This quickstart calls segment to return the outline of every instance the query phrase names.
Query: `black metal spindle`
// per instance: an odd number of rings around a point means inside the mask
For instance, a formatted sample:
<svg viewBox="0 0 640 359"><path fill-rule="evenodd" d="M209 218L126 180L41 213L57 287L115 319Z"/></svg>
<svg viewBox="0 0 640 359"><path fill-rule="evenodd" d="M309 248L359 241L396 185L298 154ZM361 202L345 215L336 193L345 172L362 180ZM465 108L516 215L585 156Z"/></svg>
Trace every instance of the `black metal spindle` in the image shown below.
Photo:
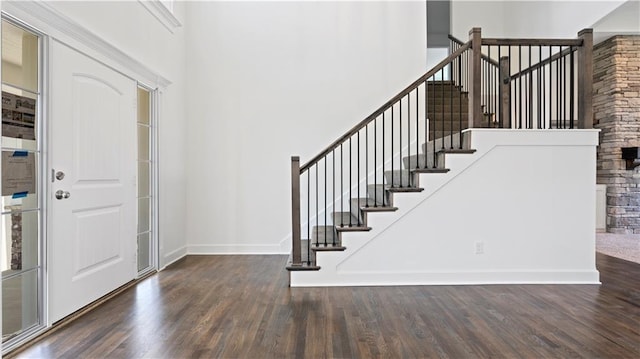
<svg viewBox="0 0 640 359"><path fill-rule="evenodd" d="M352 136L350 137L349 138L349 199L353 198L352 191L353 186L352 185L352 140L353 136ZM352 213L352 202L353 201L349 200L349 212ZM351 217L349 217L349 227L353 226L352 225L351 221Z"/></svg>
<svg viewBox="0 0 640 359"><path fill-rule="evenodd" d="M537 71L538 79L538 84L537 88L538 92L537 99L538 111L537 109L538 127L539 129L543 128L542 123L542 116L541 118L542 110L542 68L543 70L542 61L542 47L538 46L538 50L539 55L538 62L539 66Z"/></svg>
<svg viewBox="0 0 640 359"><path fill-rule="evenodd" d="M518 110L519 124L519 128L523 128L522 121L522 75L519 75L518 82ZM518 45L519 59L519 73L523 72L522 71L522 49L520 45Z"/></svg>
<svg viewBox="0 0 640 359"><path fill-rule="evenodd" d="M553 117L552 113L553 109L553 105L551 102L551 98L553 95L553 89L552 91L553 83L553 61L551 61L553 54L553 46L549 46L549 127L553 127Z"/></svg>
<svg viewBox="0 0 640 359"><path fill-rule="evenodd" d="M445 125L446 121L445 114L445 101L444 84L441 83L441 87L440 85L441 91L441 99L440 97L441 103L441 113L440 113L442 117L442 136L443 136L441 141L442 149L445 149L444 137L446 136L446 130ZM442 69L438 72L440 73L440 78L443 79L444 77L444 69Z"/></svg>
<svg viewBox="0 0 640 359"><path fill-rule="evenodd" d="M391 158L391 171L395 170L394 169L394 159L395 155L394 140L395 139L394 134L394 108L395 104L392 104L391 109L391 154L390 152ZM393 187L394 181L394 177L392 174L391 179L391 184L390 182L391 187ZM374 192L374 197L377 193L377 190L375 191Z"/></svg>
<svg viewBox="0 0 640 359"><path fill-rule="evenodd" d="M357 174L356 178L357 184L357 197L355 198L360 198L360 159L361 155L360 150L360 130L358 130L357 135L357 149L356 153L357 157ZM352 216L349 216L350 220L350 225L352 221ZM350 211L350 213L354 213L352 212Z"/></svg>
<svg viewBox="0 0 640 359"><path fill-rule="evenodd" d="M327 244L327 233L326 228L328 223L327 222L327 158L325 155L324 160L324 224L325 228L324 235L324 245L326 248Z"/></svg>
<svg viewBox="0 0 640 359"><path fill-rule="evenodd" d="M386 109L382 114L382 169L383 179L382 183L384 183L385 163L386 162L385 157L385 148L386 144L385 139L386 126L385 123L385 117ZM374 197L374 207L377 207L377 201L375 201L375 195ZM375 187L376 189L377 187L377 183Z"/></svg>
<svg viewBox="0 0 640 359"><path fill-rule="evenodd" d="M316 239L315 244L317 246L319 242L318 243L319 238L318 234L319 228L319 209L318 204L319 200L318 179L318 162L316 162L314 166L315 168L315 204L316 208L315 209L316 227L316 231L315 235Z"/></svg>
<svg viewBox="0 0 640 359"><path fill-rule="evenodd" d="M310 171L309 169L306 173L307 177L307 222L306 220L307 226L307 264L309 265L311 264L310 259L310 249L312 241L311 230L310 201L310 178L311 176Z"/></svg>
<svg viewBox="0 0 640 359"><path fill-rule="evenodd" d="M569 102L570 110L570 120L569 128L572 129L574 128L574 50L572 45L570 48L570 77L569 81L570 87L570 98Z"/></svg>
<svg viewBox="0 0 640 359"><path fill-rule="evenodd" d="M450 81L451 84L447 86L449 90L449 120L451 133L450 140L450 148L453 148L453 134L454 130L453 113L453 81ZM449 72L453 71L452 70L452 65L453 64L449 63Z"/></svg>
<svg viewBox="0 0 640 359"><path fill-rule="evenodd" d="M374 148L373 146L374 152L374 188L377 188L377 154L378 150L377 143L377 122L378 118L376 117L374 120ZM369 207L368 201L365 201L366 205L366 207ZM383 175L384 177L384 173L383 171ZM384 147L384 142L383 145ZM367 188L368 190L368 185ZM375 203L374 206L375 208Z"/></svg>
<svg viewBox="0 0 640 359"><path fill-rule="evenodd" d="M528 73L528 89L527 116L528 128L534 128L533 121L533 71L530 70ZM529 45L528 50L528 57L529 59L528 68L531 69L532 61L532 56L531 45Z"/></svg>
<svg viewBox="0 0 640 359"><path fill-rule="evenodd" d="M567 86L566 81L567 77L566 68L567 60L566 56L562 56L562 60L560 63L560 75L562 79L560 82L560 89L561 91L560 100L562 104L561 110L562 114L562 128L567 128L567 114L566 103L565 98L567 94ZM562 53L562 47L560 47L560 53Z"/></svg>
<svg viewBox="0 0 640 359"><path fill-rule="evenodd" d="M335 190L335 147L332 151L332 207L335 213L335 203L336 199ZM336 239L334 234L332 242L335 247L336 244Z"/></svg>
<svg viewBox="0 0 640 359"><path fill-rule="evenodd" d="M424 101L425 105L424 118L425 118L424 129L425 150L424 152L425 160L425 164L424 168L427 168L427 148L429 140L428 132L429 128L429 112L428 85L427 80L425 80L424 85L425 91L424 89L424 94L425 98Z"/></svg>
<svg viewBox="0 0 640 359"><path fill-rule="evenodd" d="M498 120L498 127L503 128L504 128L504 123L502 107L503 86L501 86L502 79L500 76L500 67L498 67L498 71L496 75L496 76L498 82L497 86L498 90L497 98ZM501 46L497 46L498 56L498 62L501 63Z"/></svg>
<svg viewBox="0 0 640 359"><path fill-rule="evenodd" d="M416 86L416 92L415 103L416 109L415 117L416 129L415 127L416 133L416 156L418 156L419 150L419 99L419 86ZM419 161L416 161L416 169L419 168Z"/></svg>
<svg viewBox="0 0 640 359"><path fill-rule="evenodd" d="M399 176L400 180L399 187L402 187L402 179L402 159L403 161L402 152L402 116L402 99L400 99L399 104L399 140L400 154L399 158L400 164L400 171ZM392 183L393 181L394 176L392 174Z"/></svg>
<svg viewBox="0 0 640 359"><path fill-rule="evenodd" d="M411 104L410 99L411 97L409 92L406 97L407 97L407 150L408 154L407 155L410 159L411 155L411 138L410 133L411 133L410 129L411 125ZM407 166L407 170L411 170L411 163L409 162Z"/></svg>
<svg viewBox="0 0 640 359"><path fill-rule="evenodd" d="M344 165L344 161L343 146L344 142L340 143L340 156L341 154L340 161L340 200L341 212L344 212L344 196L343 179ZM340 226L344 226L344 222L342 216Z"/></svg>
<svg viewBox="0 0 640 359"><path fill-rule="evenodd" d="M369 188L368 187L368 161L369 159L368 154L369 150L368 137L369 137L368 133L368 129L369 125L366 125L365 128L365 179L365 189ZM368 204L365 204L366 207L368 207ZM359 193L358 198L360 198L360 194Z"/></svg>

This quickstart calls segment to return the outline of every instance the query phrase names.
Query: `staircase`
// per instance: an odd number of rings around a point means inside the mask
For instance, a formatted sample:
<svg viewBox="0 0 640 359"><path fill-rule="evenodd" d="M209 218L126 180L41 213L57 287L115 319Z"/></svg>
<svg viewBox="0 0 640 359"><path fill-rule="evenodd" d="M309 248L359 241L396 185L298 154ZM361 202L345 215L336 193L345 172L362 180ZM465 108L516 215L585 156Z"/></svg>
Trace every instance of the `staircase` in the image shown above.
<svg viewBox="0 0 640 359"><path fill-rule="evenodd" d="M544 71L548 73L549 88L565 88L573 93L573 85L552 84L552 71L568 71L565 67L568 57L573 58L575 40L566 40L570 47L555 54L551 51L546 59L542 57L525 69L512 74L510 60L502 56L493 59L506 46L513 46L514 40L487 39L487 44L499 47L491 54L491 47L485 54L479 29L472 29L469 42L453 47L450 56L398 94L301 167L299 157L292 157L292 252L286 269L293 272L322 271L320 257L337 266L336 258L347 258L339 252L362 250L378 234L399 225L391 218L400 210L400 218L459 176L492 150L491 146L485 147L479 157L472 145L472 129L500 127L510 129L553 128L553 120L573 129L573 110L565 111L571 118L563 117L559 106L553 109L549 102L568 101L570 108L580 108L578 124L589 128L586 118L591 116L582 102L572 96L563 97L559 92L546 94ZM376 216L385 216L376 229L377 233L367 237ZM425 194L420 182L429 182L430 175L436 179ZM414 202L403 200L409 208L401 208L397 198L408 198L413 195ZM579 43L588 49L590 40L588 36ZM545 44L539 40L530 40L540 47L540 55ZM457 164L451 173L450 160ZM558 61L565 61L561 68Z"/></svg>

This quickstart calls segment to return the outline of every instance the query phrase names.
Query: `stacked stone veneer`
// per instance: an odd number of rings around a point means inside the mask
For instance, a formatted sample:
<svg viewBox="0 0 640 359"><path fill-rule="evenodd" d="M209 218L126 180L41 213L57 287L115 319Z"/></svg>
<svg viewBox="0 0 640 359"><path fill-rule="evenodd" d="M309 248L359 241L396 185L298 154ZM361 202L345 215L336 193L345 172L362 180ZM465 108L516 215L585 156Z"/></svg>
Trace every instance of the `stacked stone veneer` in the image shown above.
<svg viewBox="0 0 640 359"><path fill-rule="evenodd" d="M613 233L633 233L640 234L640 166L631 171L626 169L625 161L621 157L621 147L640 147L640 36L616 36L594 46L594 77L593 92L594 127L601 129L597 160L597 183L607 185L607 231Z"/></svg>

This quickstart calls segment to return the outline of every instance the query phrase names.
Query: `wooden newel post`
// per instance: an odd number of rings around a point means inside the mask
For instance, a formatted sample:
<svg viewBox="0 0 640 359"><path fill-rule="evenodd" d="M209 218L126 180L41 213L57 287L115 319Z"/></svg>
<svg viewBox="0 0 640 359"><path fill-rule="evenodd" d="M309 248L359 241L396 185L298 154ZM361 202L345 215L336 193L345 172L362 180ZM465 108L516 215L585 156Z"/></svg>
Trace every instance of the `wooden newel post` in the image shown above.
<svg viewBox="0 0 640 359"><path fill-rule="evenodd" d="M477 128L482 127L481 87L481 28L472 28L469 32L469 39L472 43L471 46L471 62L469 65L469 79L470 83L469 90L469 105L468 110L469 128Z"/></svg>
<svg viewBox="0 0 640 359"><path fill-rule="evenodd" d="M593 107L592 109L593 98L593 29L583 29L578 33L578 37L582 40L582 45L578 49L578 124L578 128L587 129L593 128Z"/></svg>
<svg viewBox="0 0 640 359"><path fill-rule="evenodd" d="M301 251L301 239L300 216L300 160L298 156L292 156L291 161L291 183L292 197L291 195L292 203L292 266L302 266Z"/></svg>
<svg viewBox="0 0 640 359"><path fill-rule="evenodd" d="M511 87L510 68L510 61L509 57L500 57L499 67L500 75L500 118L499 123L502 128L511 128L510 117L511 110L510 105L510 91Z"/></svg>

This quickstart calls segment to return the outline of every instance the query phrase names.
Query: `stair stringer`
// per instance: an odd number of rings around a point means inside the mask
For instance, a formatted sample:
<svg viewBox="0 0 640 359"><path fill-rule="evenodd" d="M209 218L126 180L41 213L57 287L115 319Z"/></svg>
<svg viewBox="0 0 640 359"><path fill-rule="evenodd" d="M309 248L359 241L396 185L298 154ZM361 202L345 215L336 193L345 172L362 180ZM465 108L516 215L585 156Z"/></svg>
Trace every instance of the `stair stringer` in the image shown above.
<svg viewBox="0 0 640 359"><path fill-rule="evenodd" d="M599 276L595 266L595 199L591 200L595 195L595 147L597 143L597 130L468 130L475 154L446 154L446 165L451 171L446 174L422 174L419 182L424 192L394 194L394 205L399 208L397 212L370 214L367 225L373 228L370 232L344 233L342 239L347 251L318 253L317 264L323 268L316 272L291 272L291 286L334 286L529 283L598 283ZM524 209L525 217L512 216L518 210L510 207L499 213L487 213L480 206L470 212L481 218L482 222L466 217L469 211L440 208L449 191L460 181L487 165L516 166L518 162L530 163L535 166L527 173L525 164L510 180L525 180L530 174L545 190L523 195L528 204L538 202L545 213L531 213ZM468 192L470 199L476 194L499 189L486 179L478 181L485 184ZM508 154L516 152L524 156L539 156L543 161L532 158L515 160ZM486 253L475 254L476 242L481 242ZM450 235L438 223L450 223ZM501 224L505 219L513 222L504 229ZM457 222L446 218L460 216ZM523 228L517 233L512 231L519 226ZM539 171L544 171L544 175L536 176ZM553 190L554 185L563 191ZM442 219L437 213L446 214ZM463 201L457 205L467 206ZM548 176L548 171L557 173Z"/></svg>

